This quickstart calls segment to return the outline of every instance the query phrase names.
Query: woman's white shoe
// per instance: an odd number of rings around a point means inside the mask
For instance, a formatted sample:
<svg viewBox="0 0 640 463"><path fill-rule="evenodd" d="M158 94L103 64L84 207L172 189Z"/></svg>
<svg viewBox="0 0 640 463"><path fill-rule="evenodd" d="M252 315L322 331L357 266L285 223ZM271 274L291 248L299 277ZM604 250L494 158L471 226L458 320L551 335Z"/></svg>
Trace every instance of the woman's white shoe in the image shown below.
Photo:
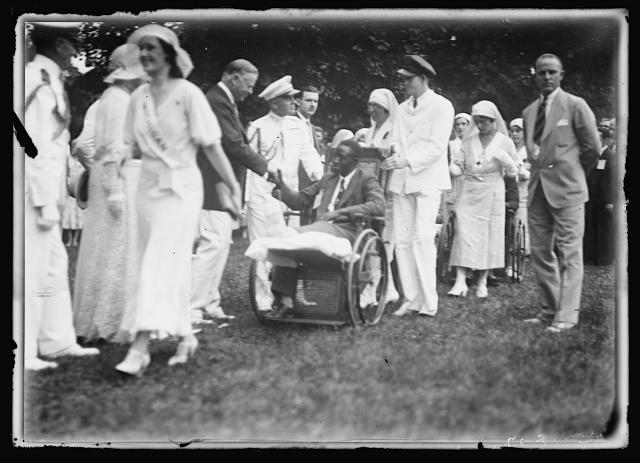
<svg viewBox="0 0 640 463"><path fill-rule="evenodd" d="M193 337L188 340L184 340L179 343L175 354L169 359L168 364L170 366L178 364L186 363L189 357L191 357L195 352L198 345L197 338Z"/></svg>
<svg viewBox="0 0 640 463"><path fill-rule="evenodd" d="M488 291L487 286L478 286L476 292L476 296L479 298L484 298L488 297Z"/></svg>
<svg viewBox="0 0 640 463"><path fill-rule="evenodd" d="M123 361L114 368L123 373L133 376L141 377L144 371L150 363L150 354L144 354L134 349L130 349L127 354L127 355Z"/></svg>
<svg viewBox="0 0 640 463"><path fill-rule="evenodd" d="M453 296L460 297L464 297L466 296L468 292L468 288L465 284L465 286L460 286L454 285L454 286L448 293L448 295Z"/></svg>

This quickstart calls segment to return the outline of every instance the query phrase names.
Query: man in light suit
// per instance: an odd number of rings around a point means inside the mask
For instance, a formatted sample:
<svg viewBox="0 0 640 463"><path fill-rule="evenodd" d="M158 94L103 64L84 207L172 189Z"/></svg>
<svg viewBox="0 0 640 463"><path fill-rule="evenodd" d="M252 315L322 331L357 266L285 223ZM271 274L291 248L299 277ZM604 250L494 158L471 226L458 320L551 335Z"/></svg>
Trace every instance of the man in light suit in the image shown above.
<svg viewBox="0 0 640 463"><path fill-rule="evenodd" d="M63 82L63 70L70 67L72 58L76 53L75 29L64 28L64 23L36 23L31 33L31 39L36 51L36 57L25 66L25 126L38 150L36 158L25 157L25 265L24 270L25 286L24 367L28 370L38 370L57 367L56 363L38 358L38 354L44 357L78 356L95 355L99 353L98 349L81 347L77 344L73 323L68 277L68 258L61 237L60 215L66 196L66 161L69 150L70 135L68 129L70 118L70 109Z"/></svg>
<svg viewBox="0 0 640 463"><path fill-rule="evenodd" d="M329 172L322 179L299 191L290 188L278 177L272 179L277 187L272 194L279 196L283 202L293 209L310 208L314 207L318 221L299 227L298 232L324 232L354 242L358 232L356 224L348 222L334 223L334 220L353 214L361 213L372 216L383 216L385 211L384 193L376 177L360 170L357 160L361 150L360 146L353 138L342 142L338 147ZM293 296L295 292L296 269L275 266L271 289L276 297L273 309L264 315L278 318L285 315L293 306Z"/></svg>
<svg viewBox="0 0 640 463"><path fill-rule="evenodd" d="M204 316L214 318L229 318L220 305L220 295L219 288L232 240L232 232L237 218L232 217L228 189L203 152L198 152L197 162L203 178L204 192L203 208L200 214L198 247L192 261L192 291L191 300L192 318L197 321ZM247 169L261 176L266 176L268 169L268 161L249 146L249 140L240 120L237 105L253 92L253 88L258 77L258 70L249 60L237 59L228 64L223 73L221 80L207 92L206 97L220 125L222 133L222 146L240 184L244 185Z"/></svg>
<svg viewBox="0 0 640 463"><path fill-rule="evenodd" d="M296 116L302 120L307 127L309 137L320 156L321 161L324 162L326 147L322 128L312 123L311 119L315 114L318 108L319 102L319 92L317 88L313 86L303 86L295 97L297 107ZM306 173L301 163L299 169L299 188L302 189L310 186L313 182ZM309 217L304 215L301 219L301 224L310 223Z"/></svg>
<svg viewBox="0 0 640 463"><path fill-rule="evenodd" d="M429 82L436 74L431 64L418 55L406 55L403 61L403 67L398 72L403 78L403 86L410 97L398 107L391 143L394 154L386 159L380 167L394 171L389 182L389 190L393 196L392 221L396 237L396 258L405 300L394 315L401 316L413 311L422 315L435 316L438 306L438 296L436 290L436 261L437 253L435 244L436 220L443 191L451 189L447 158L447 148L454 121L454 108L450 101L430 89Z"/></svg>
<svg viewBox="0 0 640 463"><path fill-rule="evenodd" d="M531 173L528 189L528 216L530 229L532 266L536 274L540 289L542 306L538 315L526 322L541 324L551 323L547 330L553 332L560 332L571 328L578 323L583 274L582 242L584 231L584 205L588 198L586 176L596 164L601 148L594 114L583 99L563 91L559 86L565 74L560 59L553 54L543 54L535 62L535 81L542 95L523 111L525 142Z"/></svg>

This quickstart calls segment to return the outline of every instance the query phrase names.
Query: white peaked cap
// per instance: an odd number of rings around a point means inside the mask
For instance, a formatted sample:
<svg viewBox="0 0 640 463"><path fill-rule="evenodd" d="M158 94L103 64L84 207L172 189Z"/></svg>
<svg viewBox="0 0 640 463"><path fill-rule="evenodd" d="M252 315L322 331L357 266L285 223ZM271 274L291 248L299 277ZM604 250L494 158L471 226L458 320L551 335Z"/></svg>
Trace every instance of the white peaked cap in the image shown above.
<svg viewBox="0 0 640 463"><path fill-rule="evenodd" d="M300 91L293 88L293 86L291 82L292 78L290 75L287 75L273 82L264 89L258 96L268 101L280 96L285 95L291 95L299 93Z"/></svg>

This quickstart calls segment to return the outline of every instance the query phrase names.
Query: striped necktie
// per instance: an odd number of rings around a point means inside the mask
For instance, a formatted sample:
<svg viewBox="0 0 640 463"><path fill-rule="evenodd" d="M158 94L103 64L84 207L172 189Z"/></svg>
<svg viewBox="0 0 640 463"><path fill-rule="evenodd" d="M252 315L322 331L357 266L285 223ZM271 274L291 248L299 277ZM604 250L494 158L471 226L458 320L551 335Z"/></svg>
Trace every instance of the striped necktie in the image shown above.
<svg viewBox="0 0 640 463"><path fill-rule="evenodd" d="M538 110L534 128L533 140L538 146L544 129L546 116L545 112L547 97L549 95L545 95L543 99L538 108Z"/></svg>

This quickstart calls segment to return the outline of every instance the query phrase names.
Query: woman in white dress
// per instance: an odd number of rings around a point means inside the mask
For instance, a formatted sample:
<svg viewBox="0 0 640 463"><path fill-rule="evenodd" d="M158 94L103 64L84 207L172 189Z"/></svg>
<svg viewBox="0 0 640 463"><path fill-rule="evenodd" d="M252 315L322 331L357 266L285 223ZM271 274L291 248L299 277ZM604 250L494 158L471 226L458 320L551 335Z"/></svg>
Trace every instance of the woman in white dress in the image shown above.
<svg viewBox="0 0 640 463"><path fill-rule="evenodd" d="M525 226L525 254L530 255L529 233L527 204L528 194L528 185L530 177L531 166L527 160L527 153L524 141L523 124L522 118L516 118L511 121L509 125L509 135L514 143L516 150L518 161L518 176L519 203L517 213L517 217ZM509 273L509 268L506 272Z"/></svg>
<svg viewBox="0 0 640 463"><path fill-rule="evenodd" d="M202 177L196 163L196 150L201 149L229 188L236 214L240 211L240 187L220 143L221 131L217 120L201 90L186 79L193 67L190 57L180 46L177 35L168 28L151 23L133 32L127 42L140 47L140 62L150 78L150 83L142 85L131 96L125 123L125 142L129 152L141 152L142 161L137 194L138 234L138 282L134 310L131 317L125 317L122 327L135 337L126 357L115 369L123 373L140 376L150 361L148 345L153 332L160 338L171 334L181 338L175 355L170 358L169 365L186 362L197 346L197 340L192 332L189 307L192 247L198 231L198 219L203 200Z"/></svg>
<svg viewBox="0 0 640 463"><path fill-rule="evenodd" d="M459 152L461 148L463 139L472 117L468 114L463 112L455 115L454 118L454 136L453 140L449 141L449 151L450 155L449 164L450 166L456 159L460 158ZM455 205L458 195L462 188L462 183L464 180L464 176L451 176L452 189L446 193L446 203L449 208L448 214L455 209Z"/></svg>
<svg viewBox="0 0 640 463"><path fill-rule="evenodd" d="M449 265L456 268L456 282L448 294L454 296L465 296L468 290L466 282L466 268L479 270L476 295L481 298L487 298L487 277L490 269L504 267L505 193L504 175L515 176L517 172L517 161L515 147L507 135L506 125L494 103L484 100L475 104L472 108L472 120L463 140L459 158L455 160L450 169L452 175L464 175L465 179L456 204L456 219L454 236Z"/></svg>
<svg viewBox="0 0 640 463"><path fill-rule="evenodd" d="M372 90L367 105L367 111L371 119L371 127L362 132L359 142L362 146L379 148L384 152L389 152L391 135L398 105L397 99L391 90L384 88ZM395 247L395 237L393 232L391 216L392 202L392 195L385 191L386 208L385 213L386 219L383 234L388 260L388 273L386 297L388 302L396 302L400 296L394 284L394 279L392 278L391 263L393 259ZM383 171L382 187L385 187L387 171ZM365 293L364 299L367 303L372 297Z"/></svg>
<svg viewBox="0 0 640 463"><path fill-rule="evenodd" d="M121 169L124 158L124 138L125 118L130 95L147 77L139 61L139 50L136 46L125 44L115 49L110 56L109 68L113 71L103 80L110 85L103 93L92 111L93 123L87 124L85 128L75 151L89 169L88 203L85 211L86 217L85 233L79 250L75 281L73 308L76 334L86 341L101 340L123 342L129 338L119 329L127 307L134 295L136 273L135 256L135 190L140 159L127 160ZM91 138L92 143L86 143L86 138Z"/></svg>
<svg viewBox="0 0 640 463"><path fill-rule="evenodd" d="M80 241L80 235L83 227L84 219L84 211L78 205L74 197L72 197L68 191L67 194L62 218L63 240L66 246L78 246ZM67 156L67 186L70 187L70 180L79 175L84 169L83 165L77 159L74 154L70 152Z"/></svg>

